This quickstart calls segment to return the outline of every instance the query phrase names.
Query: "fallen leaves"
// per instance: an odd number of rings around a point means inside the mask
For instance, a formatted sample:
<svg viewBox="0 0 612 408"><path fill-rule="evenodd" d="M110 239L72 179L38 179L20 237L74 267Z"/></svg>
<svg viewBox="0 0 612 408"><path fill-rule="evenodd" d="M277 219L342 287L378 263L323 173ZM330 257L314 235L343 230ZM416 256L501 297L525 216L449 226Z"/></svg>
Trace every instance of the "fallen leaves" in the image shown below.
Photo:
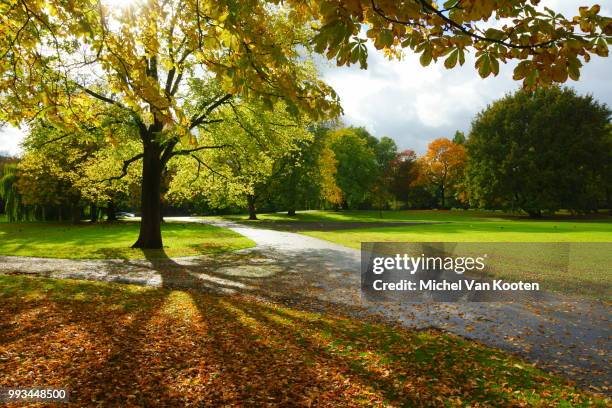
<svg viewBox="0 0 612 408"><path fill-rule="evenodd" d="M189 291L174 291L99 283L11 276L2 278L10 289L0 296L0 386L23 386L44 385L70 388L74 406L383 406L507 406L605 404L609 402L588 393L578 391L568 384L500 351L435 330L412 331L328 314L313 313L236 296L215 296Z"/></svg>

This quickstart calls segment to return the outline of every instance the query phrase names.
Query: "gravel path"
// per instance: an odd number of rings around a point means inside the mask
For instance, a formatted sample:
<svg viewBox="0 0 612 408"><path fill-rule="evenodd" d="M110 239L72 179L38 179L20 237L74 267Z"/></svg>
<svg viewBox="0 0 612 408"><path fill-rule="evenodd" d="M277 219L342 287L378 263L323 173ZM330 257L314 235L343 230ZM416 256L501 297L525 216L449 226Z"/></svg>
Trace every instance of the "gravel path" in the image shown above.
<svg viewBox="0 0 612 408"><path fill-rule="evenodd" d="M213 292L242 293L276 300L288 304L297 304L317 310L343 310L353 314L374 313L413 328L437 327L486 344L513 352L596 391L611 394L612 373L610 357L612 334L609 305L593 301L576 301L559 297L553 302L532 304L518 303L387 303L368 301L360 296L360 255L359 251L318 239L290 232L266 229L224 221L205 221L212 224L231 229L255 241L256 247L229 254L213 256L139 260L70 260L0 256L0 273L23 273L62 278L75 278L175 288L191 287ZM181 221L204 222L194 218L180 218Z"/></svg>

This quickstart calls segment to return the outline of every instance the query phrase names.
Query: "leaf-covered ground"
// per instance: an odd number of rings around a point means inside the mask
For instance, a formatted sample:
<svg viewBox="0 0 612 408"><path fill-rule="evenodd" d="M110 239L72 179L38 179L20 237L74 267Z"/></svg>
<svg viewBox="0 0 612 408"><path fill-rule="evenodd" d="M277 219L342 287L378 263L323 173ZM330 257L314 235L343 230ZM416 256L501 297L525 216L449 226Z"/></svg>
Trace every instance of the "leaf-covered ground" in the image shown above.
<svg viewBox="0 0 612 408"><path fill-rule="evenodd" d="M500 351L433 330L413 331L326 314L318 314L241 297L214 296L190 291L174 291L126 285L0 275L0 387L44 385L70 388L73 406L235 405L256 406L520 406L604 406L610 402L577 390L568 384Z"/></svg>
<svg viewBox="0 0 612 408"><path fill-rule="evenodd" d="M107 258L132 259L158 256L153 249L144 254L143 250L129 248L138 238L139 222L96 223L98 224L83 223L76 225L57 223L20 223L12 224L0 222L0 255L26 256L52 258L85 259L103 259ZM237 250L254 246L254 242L230 230L209 225L190 223L167 222L162 225L162 232L164 240L164 256L193 256Z"/></svg>

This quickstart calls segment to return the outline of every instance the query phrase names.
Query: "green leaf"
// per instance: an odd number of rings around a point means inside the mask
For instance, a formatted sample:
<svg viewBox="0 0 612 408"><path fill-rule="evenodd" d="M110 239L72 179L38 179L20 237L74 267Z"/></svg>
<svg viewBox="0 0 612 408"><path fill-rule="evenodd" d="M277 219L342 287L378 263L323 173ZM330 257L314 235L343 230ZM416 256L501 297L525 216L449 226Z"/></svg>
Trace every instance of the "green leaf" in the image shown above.
<svg viewBox="0 0 612 408"><path fill-rule="evenodd" d="M459 0L447 0L443 5L443 6L445 9L449 9L456 6L459 2Z"/></svg>
<svg viewBox="0 0 612 408"><path fill-rule="evenodd" d="M496 77L499 73L499 62L498 60L494 58L490 58L491 70L492 72Z"/></svg>
<svg viewBox="0 0 612 408"><path fill-rule="evenodd" d="M425 67L429 65L431 63L432 59L432 53L430 48L426 48L421 55L420 60L421 65Z"/></svg>
<svg viewBox="0 0 612 408"><path fill-rule="evenodd" d="M483 78L485 78L489 76L491 72L491 63L490 58L488 54L483 54L477 59L476 64L475 64L478 69L479 75Z"/></svg>
<svg viewBox="0 0 612 408"><path fill-rule="evenodd" d="M459 49L456 49L450 53L449 57L445 60L444 64L447 69L450 69L455 67L456 66L459 53Z"/></svg>
<svg viewBox="0 0 612 408"><path fill-rule="evenodd" d="M465 53L463 49L459 49L459 63L461 66L464 65L465 61Z"/></svg>

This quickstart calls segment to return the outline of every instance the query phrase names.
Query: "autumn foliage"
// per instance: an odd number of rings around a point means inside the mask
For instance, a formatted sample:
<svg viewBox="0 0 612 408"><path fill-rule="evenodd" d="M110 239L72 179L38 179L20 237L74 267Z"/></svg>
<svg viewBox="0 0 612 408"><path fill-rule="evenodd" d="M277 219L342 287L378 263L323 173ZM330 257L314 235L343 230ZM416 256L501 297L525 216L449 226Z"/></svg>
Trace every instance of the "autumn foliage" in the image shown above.
<svg viewBox="0 0 612 408"><path fill-rule="evenodd" d="M440 204L443 209L446 205L446 199L448 195L459 191L460 185L463 179L463 174L467 158L467 153L464 146L453 142L446 138L439 138L430 143L426 154L418 160L418 178L413 185L423 185L432 186L440 200Z"/></svg>
<svg viewBox="0 0 612 408"><path fill-rule="evenodd" d="M565 404L590 404L604 407L605 401L589 393L578 391L564 381L502 352L435 330L414 331L358 321L336 314L322 314L242 297L215 296L194 292L77 281L8 276L0 276L2 287L0 294L0 386L35 384L69 388L73 406L319 406L323 407L418 406L527 406L535 401L542 406Z"/></svg>

